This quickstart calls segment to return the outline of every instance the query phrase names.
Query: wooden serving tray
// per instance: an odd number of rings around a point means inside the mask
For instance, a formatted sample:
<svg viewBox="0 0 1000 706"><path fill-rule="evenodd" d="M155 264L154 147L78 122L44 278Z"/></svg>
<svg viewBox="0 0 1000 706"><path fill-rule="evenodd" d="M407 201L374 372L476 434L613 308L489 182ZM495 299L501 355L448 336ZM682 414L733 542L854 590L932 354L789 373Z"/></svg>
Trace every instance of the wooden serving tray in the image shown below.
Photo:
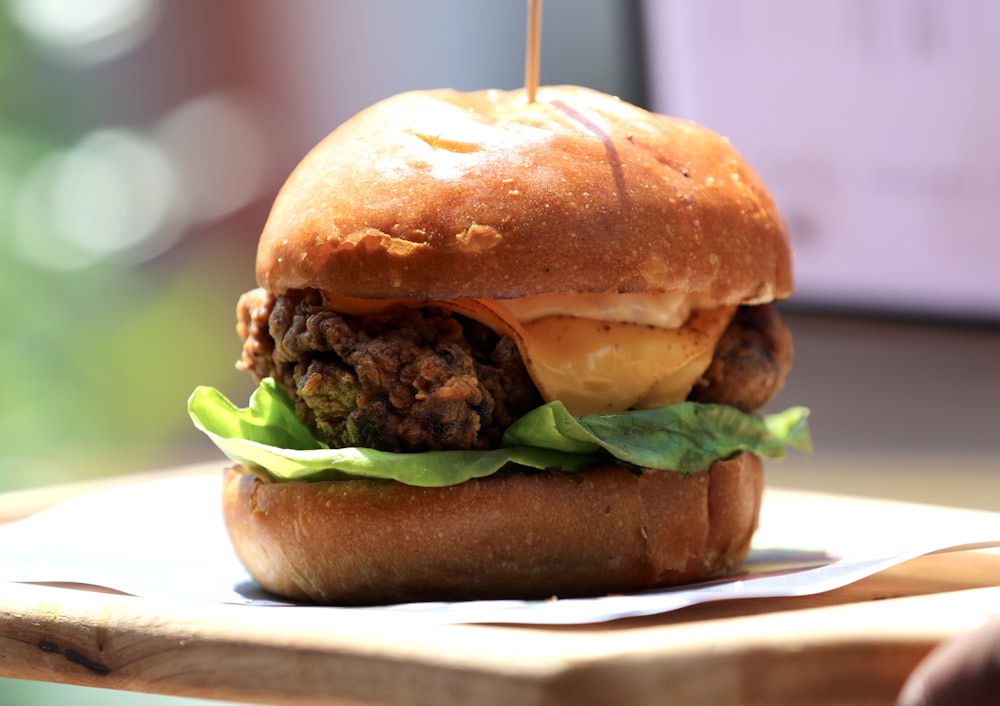
<svg viewBox="0 0 1000 706"><path fill-rule="evenodd" d="M892 704L907 674L940 640L973 628L1000 611L1000 551L982 550L922 556L842 588L813 596L738 600L703 604L660 615L579 626L437 625L374 614L267 606L244 606L140 598L81 587L0 583L0 676L172 695L273 704L587 705L702 704ZM11 520L86 488L0 495L0 518Z"/></svg>

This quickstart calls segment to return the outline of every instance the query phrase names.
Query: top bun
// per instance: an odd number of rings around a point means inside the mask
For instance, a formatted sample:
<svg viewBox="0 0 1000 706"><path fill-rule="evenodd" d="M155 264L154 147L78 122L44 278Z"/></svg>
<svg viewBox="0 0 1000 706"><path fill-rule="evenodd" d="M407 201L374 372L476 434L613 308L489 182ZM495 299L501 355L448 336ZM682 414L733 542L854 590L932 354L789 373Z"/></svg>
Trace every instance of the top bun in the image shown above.
<svg viewBox="0 0 1000 706"><path fill-rule="evenodd" d="M724 137L690 122L655 114L602 93L577 86L541 87L530 104L524 90L463 93L449 90L407 92L378 102L341 125L306 156L280 191L260 240L257 261L258 284L277 294L295 288L312 288L362 298L513 298L550 293L640 293L675 291L696 295L713 304L761 303L789 296L793 288L787 231L761 180Z"/></svg>

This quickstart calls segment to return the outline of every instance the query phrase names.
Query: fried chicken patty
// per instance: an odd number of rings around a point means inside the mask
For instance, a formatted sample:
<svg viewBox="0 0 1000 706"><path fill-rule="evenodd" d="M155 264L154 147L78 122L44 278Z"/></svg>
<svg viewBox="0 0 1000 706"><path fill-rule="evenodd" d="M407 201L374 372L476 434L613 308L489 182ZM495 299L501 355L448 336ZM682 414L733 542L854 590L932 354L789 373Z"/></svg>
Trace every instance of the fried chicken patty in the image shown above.
<svg viewBox="0 0 1000 706"><path fill-rule="evenodd" d="M297 414L319 439L333 447L357 446L393 451L494 448L500 442L504 430L517 418L542 402L513 340L467 318L439 308L397 308L369 316L348 316L324 308L321 293L315 290L291 291L277 297L260 288L244 293L237 306L238 332L245 345L237 366L259 380L271 376L292 395ZM780 388L791 362L791 339L773 306L740 307L717 347L714 360L693 389L690 400L734 405L748 412L760 408Z"/></svg>
<svg viewBox="0 0 1000 706"><path fill-rule="evenodd" d="M688 399L699 402L728 404L745 411L754 411L763 407L784 384L785 377L791 366L793 349L791 335L772 304L755 306L740 306L716 346L712 362L692 389Z"/></svg>
<svg viewBox="0 0 1000 706"><path fill-rule="evenodd" d="M238 304L238 330L245 343L239 367L257 378L272 377L294 396L297 414L320 440L334 447L357 446L392 451L496 448L505 429L517 418L542 402L513 341L470 319L438 309L395 308L376 315L361 317L342 315L324 308L321 294L314 290L289 292L276 298L259 288L243 295Z"/></svg>

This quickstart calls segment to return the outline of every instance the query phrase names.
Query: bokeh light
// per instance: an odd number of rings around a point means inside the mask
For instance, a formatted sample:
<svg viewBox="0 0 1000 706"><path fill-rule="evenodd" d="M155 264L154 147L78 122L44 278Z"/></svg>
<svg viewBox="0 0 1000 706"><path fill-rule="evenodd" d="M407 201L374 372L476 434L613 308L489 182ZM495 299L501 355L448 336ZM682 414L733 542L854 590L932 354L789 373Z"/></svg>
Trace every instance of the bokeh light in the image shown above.
<svg viewBox="0 0 1000 706"><path fill-rule="evenodd" d="M141 44L154 29L159 18L162 8L159 0L87 0L83 3L76 0L11 0L10 16L23 32L41 48L49 58L70 63L94 64L115 59Z"/></svg>
<svg viewBox="0 0 1000 706"><path fill-rule="evenodd" d="M31 170L17 191L13 224L18 256L37 266L58 269L72 269L88 266L101 259L118 254L142 253L148 255L161 251L176 234L176 175L166 155L157 145L141 134L122 129L102 129L88 135L70 149L49 155Z"/></svg>

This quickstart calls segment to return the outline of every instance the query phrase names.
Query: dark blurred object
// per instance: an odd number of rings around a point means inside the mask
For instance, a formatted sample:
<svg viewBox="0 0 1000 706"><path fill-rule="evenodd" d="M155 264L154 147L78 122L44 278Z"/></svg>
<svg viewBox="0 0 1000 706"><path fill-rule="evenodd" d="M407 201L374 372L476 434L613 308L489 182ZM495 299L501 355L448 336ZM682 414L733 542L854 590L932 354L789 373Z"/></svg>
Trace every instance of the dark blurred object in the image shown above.
<svg viewBox="0 0 1000 706"><path fill-rule="evenodd" d="M994 618L984 626L969 633L945 642L935 648L913 672L904 687L899 698L899 706L995 706L1000 703L1000 618Z"/></svg>

